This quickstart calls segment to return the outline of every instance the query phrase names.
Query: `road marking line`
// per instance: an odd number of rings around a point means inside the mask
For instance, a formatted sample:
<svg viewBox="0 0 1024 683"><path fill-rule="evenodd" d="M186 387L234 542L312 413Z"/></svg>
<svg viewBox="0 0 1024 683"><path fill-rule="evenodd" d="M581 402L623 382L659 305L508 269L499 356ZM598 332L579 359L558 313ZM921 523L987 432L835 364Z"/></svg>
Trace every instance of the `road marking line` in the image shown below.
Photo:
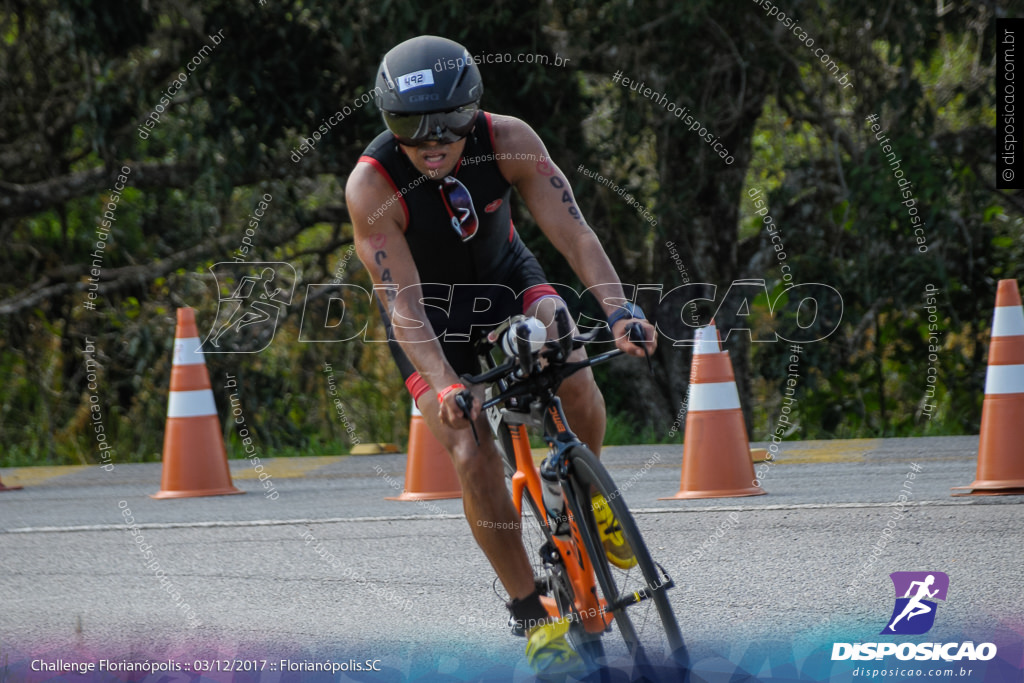
<svg viewBox="0 0 1024 683"><path fill-rule="evenodd" d="M264 472L275 478L281 479L290 478L301 478L314 471L331 464L344 460L347 456L310 456L299 458L279 458L263 460ZM232 468L231 475L233 479L244 480L250 480L257 479L259 475L251 465L246 461L243 466Z"/></svg>
<svg viewBox="0 0 1024 683"><path fill-rule="evenodd" d="M310 519L233 520L193 522L148 523L135 525L140 529L214 528L241 527L253 527L366 522L465 520L465 515L458 514L401 515L358 517L345 517ZM865 509L897 507L901 504L890 502L873 502L869 503L825 503L731 506L638 508L630 511L635 515L677 513L786 511L810 509ZM0 530L0 534L59 533L68 532L125 530L124 524L100 524L96 525L24 527ZM909 502L904 504L905 508L1008 504L986 499L957 499Z"/></svg>
<svg viewBox="0 0 1024 683"><path fill-rule="evenodd" d="M882 439L850 439L825 443L820 445L816 444L810 447L795 447L790 444L780 450L779 454L776 458L780 464L840 463L857 462L863 462L868 454L878 449L882 443Z"/></svg>
<svg viewBox="0 0 1024 683"><path fill-rule="evenodd" d="M8 485L34 486L53 479L78 472L97 465L78 465L74 466L44 466L18 467L4 470L3 477Z"/></svg>
<svg viewBox="0 0 1024 683"><path fill-rule="evenodd" d="M212 528L235 527L253 527L355 522L382 522L419 520L464 519L463 514L444 514L442 515L417 515L343 518L273 520L233 520L194 522L148 523L133 525L140 529ZM10 534L96 531L125 530L125 524L98 524L96 525L68 526L64 527L52 526L15 528L2 531Z"/></svg>

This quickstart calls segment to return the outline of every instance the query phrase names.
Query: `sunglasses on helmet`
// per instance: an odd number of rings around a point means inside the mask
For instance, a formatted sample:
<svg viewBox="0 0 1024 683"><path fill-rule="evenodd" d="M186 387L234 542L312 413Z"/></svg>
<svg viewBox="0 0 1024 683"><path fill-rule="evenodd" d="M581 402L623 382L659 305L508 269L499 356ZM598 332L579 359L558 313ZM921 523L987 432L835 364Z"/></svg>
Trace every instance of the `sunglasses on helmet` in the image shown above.
<svg viewBox="0 0 1024 683"><path fill-rule="evenodd" d="M436 141L443 144L449 144L465 137L473 128L479 108L476 104L469 104L444 112L406 114L383 112L384 123L401 144L409 146L418 146L430 141Z"/></svg>

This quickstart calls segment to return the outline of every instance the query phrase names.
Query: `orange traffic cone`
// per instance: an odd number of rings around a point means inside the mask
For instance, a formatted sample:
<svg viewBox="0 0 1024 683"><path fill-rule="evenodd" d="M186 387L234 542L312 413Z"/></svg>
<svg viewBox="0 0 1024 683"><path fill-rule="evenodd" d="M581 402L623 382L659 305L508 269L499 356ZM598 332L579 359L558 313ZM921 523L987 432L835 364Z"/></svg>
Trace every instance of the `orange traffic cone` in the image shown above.
<svg viewBox="0 0 1024 683"><path fill-rule="evenodd" d="M151 497L161 499L236 494L244 493L233 486L210 381L196 328L194 309L181 307L177 311L177 324L164 443L161 490Z"/></svg>
<svg viewBox="0 0 1024 683"><path fill-rule="evenodd" d="M697 331L690 381L689 407L686 421L680 490L673 496L661 500L752 496L766 494L764 490L752 484L755 478L750 449L731 362L727 352L722 351L715 326L712 324Z"/></svg>
<svg viewBox="0 0 1024 683"><path fill-rule="evenodd" d="M21 486L5 486L0 479L0 491L20 490L24 487Z"/></svg>
<svg viewBox="0 0 1024 683"><path fill-rule="evenodd" d="M1024 335L1024 310L1016 279L1003 279L998 285L987 371L980 435L976 480L968 486L953 489L968 489L967 493L951 494L955 496L974 495L1024 495L1024 453L1020 447L1024 436Z"/></svg>
<svg viewBox="0 0 1024 683"><path fill-rule="evenodd" d="M462 493L458 477L447 451L430 431L414 400L411 415L407 463L404 491L398 496L385 498L391 500L409 501L460 498Z"/></svg>

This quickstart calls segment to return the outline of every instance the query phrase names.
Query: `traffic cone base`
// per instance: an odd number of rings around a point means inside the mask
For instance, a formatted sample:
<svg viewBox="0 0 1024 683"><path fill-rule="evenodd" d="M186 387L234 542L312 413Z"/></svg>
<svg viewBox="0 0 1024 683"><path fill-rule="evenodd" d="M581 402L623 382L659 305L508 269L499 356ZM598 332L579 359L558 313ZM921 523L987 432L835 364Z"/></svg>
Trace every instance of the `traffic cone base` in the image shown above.
<svg viewBox="0 0 1024 683"><path fill-rule="evenodd" d="M376 455L386 453L397 453L401 450L394 444L380 442L376 443L361 443L353 446L350 450L349 455Z"/></svg>
<svg viewBox="0 0 1024 683"><path fill-rule="evenodd" d="M997 430L997 424L1024 426L1024 395L1001 395L987 397L983 410L979 448L979 452L1004 452L1021 451L1021 434L1014 434L1008 430ZM976 481L971 484L971 488L986 489L1024 488L1024 468L1019 457L1016 461L1002 460L979 462Z"/></svg>
<svg viewBox="0 0 1024 683"><path fill-rule="evenodd" d="M400 495L386 498L387 500L408 501L448 499L460 498L462 494L461 486L448 452L430 431L415 403L413 402L404 490Z"/></svg>
<svg viewBox="0 0 1024 683"><path fill-rule="evenodd" d="M1024 437L1024 310L1016 280L1008 279L998 283L988 360L975 481L965 487L953 487L968 492L951 494L955 496L976 495L1024 495L1024 454L1021 449L1021 442Z"/></svg>
<svg viewBox="0 0 1024 683"><path fill-rule="evenodd" d="M745 425L741 411L701 411L689 414L684 439L684 452L681 490L674 495L658 499L669 500L756 496L767 493L761 488L752 484L755 477L750 450L745 438L739 439L733 435L740 434L745 435ZM728 463L741 474L742 478L723 476L723 470ZM703 454L689 458L691 453Z"/></svg>
<svg viewBox="0 0 1024 683"><path fill-rule="evenodd" d="M19 485L17 486L5 486L0 479L0 491L4 491L21 490L23 487Z"/></svg>
<svg viewBox="0 0 1024 683"><path fill-rule="evenodd" d="M223 438L205 360L200 348L194 312L192 308L178 308L177 321L163 452L163 462L160 491L150 497L162 499L240 494L245 493L232 485Z"/></svg>
<svg viewBox="0 0 1024 683"><path fill-rule="evenodd" d="M174 467L163 467L160 492L150 496L157 499L180 498L240 494L245 493L231 485L230 473L218 422L206 420L197 424L189 418L168 418L165 430L164 452L176 451ZM220 443L221 457L211 457L211 451ZM228 484L210 486L211 482Z"/></svg>
<svg viewBox="0 0 1024 683"><path fill-rule="evenodd" d="M996 425L1024 425L1024 397L1013 394L986 396L983 408L979 453L999 453L1012 452L1020 447L1020 437L1007 430L996 429ZM1022 466L1019 461L996 458L979 458L975 482L963 487L953 487L953 490L966 490L966 493L954 493L953 496L979 495L1024 495L1024 479L1021 475Z"/></svg>
<svg viewBox="0 0 1024 683"><path fill-rule="evenodd" d="M967 492L961 493L954 493L950 496L957 497L963 497L971 495L976 496L997 496L1020 495L1024 495L1024 487L1020 488L998 489L980 489L976 488L972 485L963 487L952 487L952 490L967 490Z"/></svg>

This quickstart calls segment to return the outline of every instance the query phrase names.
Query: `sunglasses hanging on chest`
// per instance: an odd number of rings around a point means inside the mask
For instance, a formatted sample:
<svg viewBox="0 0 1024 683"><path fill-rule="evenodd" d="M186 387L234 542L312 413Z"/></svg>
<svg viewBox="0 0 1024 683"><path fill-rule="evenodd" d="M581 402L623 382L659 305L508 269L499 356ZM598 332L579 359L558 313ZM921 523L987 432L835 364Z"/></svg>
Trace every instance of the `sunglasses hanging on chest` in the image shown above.
<svg viewBox="0 0 1024 683"><path fill-rule="evenodd" d="M469 240L476 234L479 224L478 219L469 190L459 181L451 176L446 176L439 185L439 190L446 208L449 214L452 227L464 243Z"/></svg>

